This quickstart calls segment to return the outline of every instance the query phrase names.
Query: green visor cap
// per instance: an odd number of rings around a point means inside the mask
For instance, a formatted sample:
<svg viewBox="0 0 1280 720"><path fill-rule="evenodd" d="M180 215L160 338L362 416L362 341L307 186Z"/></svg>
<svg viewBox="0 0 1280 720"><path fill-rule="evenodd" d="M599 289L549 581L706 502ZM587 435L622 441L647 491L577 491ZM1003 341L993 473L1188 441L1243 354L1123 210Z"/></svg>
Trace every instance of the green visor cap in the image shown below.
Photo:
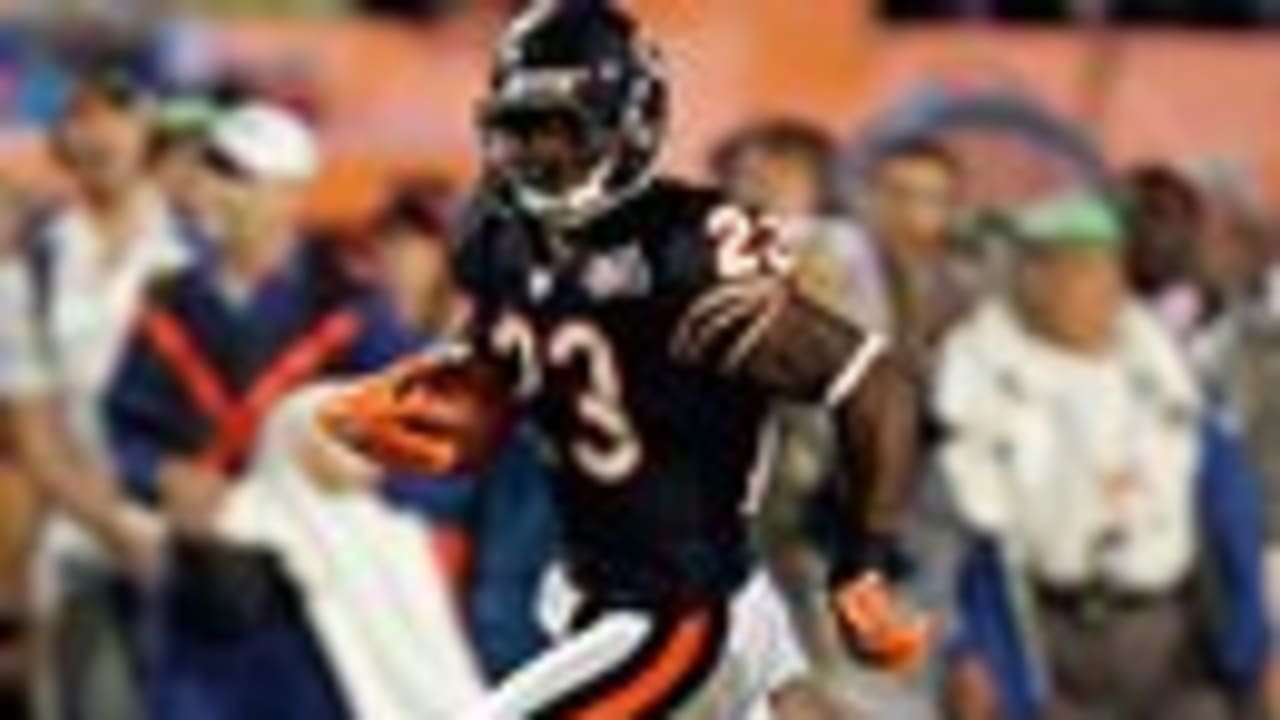
<svg viewBox="0 0 1280 720"><path fill-rule="evenodd" d="M188 96L170 99L160 103L155 112L154 118L155 126L162 132L181 135L201 135L209 129L218 115L218 108L211 99L198 96Z"/></svg>
<svg viewBox="0 0 1280 720"><path fill-rule="evenodd" d="M1065 196L1058 196L1034 203L1014 213L1011 219L1012 228L1021 243L1028 248L1118 250L1124 242L1124 228L1115 206L1101 195L1078 193Z"/></svg>

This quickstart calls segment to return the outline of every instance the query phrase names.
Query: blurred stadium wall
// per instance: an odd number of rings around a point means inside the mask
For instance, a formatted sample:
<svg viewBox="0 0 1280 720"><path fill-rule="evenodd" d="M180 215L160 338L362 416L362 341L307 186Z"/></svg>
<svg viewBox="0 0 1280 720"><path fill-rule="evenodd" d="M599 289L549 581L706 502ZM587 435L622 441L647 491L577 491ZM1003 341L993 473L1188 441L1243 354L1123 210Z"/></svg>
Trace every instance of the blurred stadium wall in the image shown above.
<svg viewBox="0 0 1280 720"><path fill-rule="evenodd" d="M674 140L667 161L677 168L695 171L712 140L744 118L781 111L812 118L847 137L882 108L925 86L961 93L994 89L1029 96L1066 120L1081 122L1114 163L1151 157L1238 159L1280 199L1280 135L1272 127L1280 112L1280 36L1256 33L1028 29L979 23L937 27L887 27L873 20L870 0L750 0L631 0L666 50L677 90ZM486 58L504 13L504 3L475 1L435 22L409 25L353 17L340 0L287 2L163 2L140 0L0 0L10 19L0 25L0 173L50 181L38 128L52 104L58 79L30 48L45 40L49 26L65 26L54 6L87 8L115 20L149 44L164 72L190 78L231 69L303 98L323 126L331 163L314 196L313 211L329 220L366 212L378 199L385 178L426 168L462 178L473 172L471 111L485 81Z"/></svg>

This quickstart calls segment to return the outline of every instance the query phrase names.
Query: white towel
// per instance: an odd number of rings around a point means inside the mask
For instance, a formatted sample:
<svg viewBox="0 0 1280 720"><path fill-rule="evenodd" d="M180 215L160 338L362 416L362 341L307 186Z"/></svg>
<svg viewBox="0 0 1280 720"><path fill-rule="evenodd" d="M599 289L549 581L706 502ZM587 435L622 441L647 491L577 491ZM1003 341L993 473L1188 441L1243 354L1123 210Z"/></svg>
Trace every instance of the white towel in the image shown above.
<svg viewBox="0 0 1280 720"><path fill-rule="evenodd" d="M271 548L282 557L286 571L304 592L306 611L348 702L360 720L425 720L457 718L478 704L483 694L482 683L443 574L429 551L429 529L422 518L396 511L368 489L325 490L307 470L303 455L320 442L352 462L362 462L320 435L315 424L316 408L339 387L328 383L304 389L282 402L266 425L260 449L245 478L235 488L220 518L219 528L229 539Z"/></svg>

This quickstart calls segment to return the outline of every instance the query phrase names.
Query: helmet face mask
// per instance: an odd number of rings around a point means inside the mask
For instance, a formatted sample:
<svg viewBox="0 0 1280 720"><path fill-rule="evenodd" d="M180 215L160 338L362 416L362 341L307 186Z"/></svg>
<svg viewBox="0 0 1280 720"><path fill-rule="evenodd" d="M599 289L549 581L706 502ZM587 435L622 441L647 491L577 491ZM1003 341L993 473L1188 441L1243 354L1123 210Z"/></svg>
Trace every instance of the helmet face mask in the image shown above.
<svg viewBox="0 0 1280 720"><path fill-rule="evenodd" d="M666 86L651 49L636 41L630 20L609 7L591 9L542 11L516 21L502 42L489 98L481 105L479 118L486 168L524 211L554 224L576 224L599 214L645 183L662 138L666 115Z"/></svg>
<svg viewBox="0 0 1280 720"><path fill-rule="evenodd" d="M538 213L573 212L574 199L582 196L601 172L600 168L608 162L609 135L582 113L567 105L493 107L487 112L483 125L485 163L491 172L512 188L521 204Z"/></svg>

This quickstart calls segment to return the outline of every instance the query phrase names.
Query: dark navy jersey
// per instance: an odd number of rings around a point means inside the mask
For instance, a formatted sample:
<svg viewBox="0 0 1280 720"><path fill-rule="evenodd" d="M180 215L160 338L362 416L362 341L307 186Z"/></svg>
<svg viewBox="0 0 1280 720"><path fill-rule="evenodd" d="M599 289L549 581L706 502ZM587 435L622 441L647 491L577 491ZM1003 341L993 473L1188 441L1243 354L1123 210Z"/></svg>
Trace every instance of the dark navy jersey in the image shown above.
<svg viewBox="0 0 1280 720"><path fill-rule="evenodd" d="M649 602L722 596L743 579L749 561L744 517L767 400L763 392L709 364L682 358L684 346L697 345L702 327L750 310L751 277L773 271L785 259L776 246L761 242L755 221L713 192L669 181L659 181L585 226L558 235L491 198L480 199L469 216L458 255L459 278L476 300L478 342L507 366L515 391L527 402L544 439L555 477L571 575L589 592L617 602ZM717 358L745 351L751 337L720 336Z"/></svg>

